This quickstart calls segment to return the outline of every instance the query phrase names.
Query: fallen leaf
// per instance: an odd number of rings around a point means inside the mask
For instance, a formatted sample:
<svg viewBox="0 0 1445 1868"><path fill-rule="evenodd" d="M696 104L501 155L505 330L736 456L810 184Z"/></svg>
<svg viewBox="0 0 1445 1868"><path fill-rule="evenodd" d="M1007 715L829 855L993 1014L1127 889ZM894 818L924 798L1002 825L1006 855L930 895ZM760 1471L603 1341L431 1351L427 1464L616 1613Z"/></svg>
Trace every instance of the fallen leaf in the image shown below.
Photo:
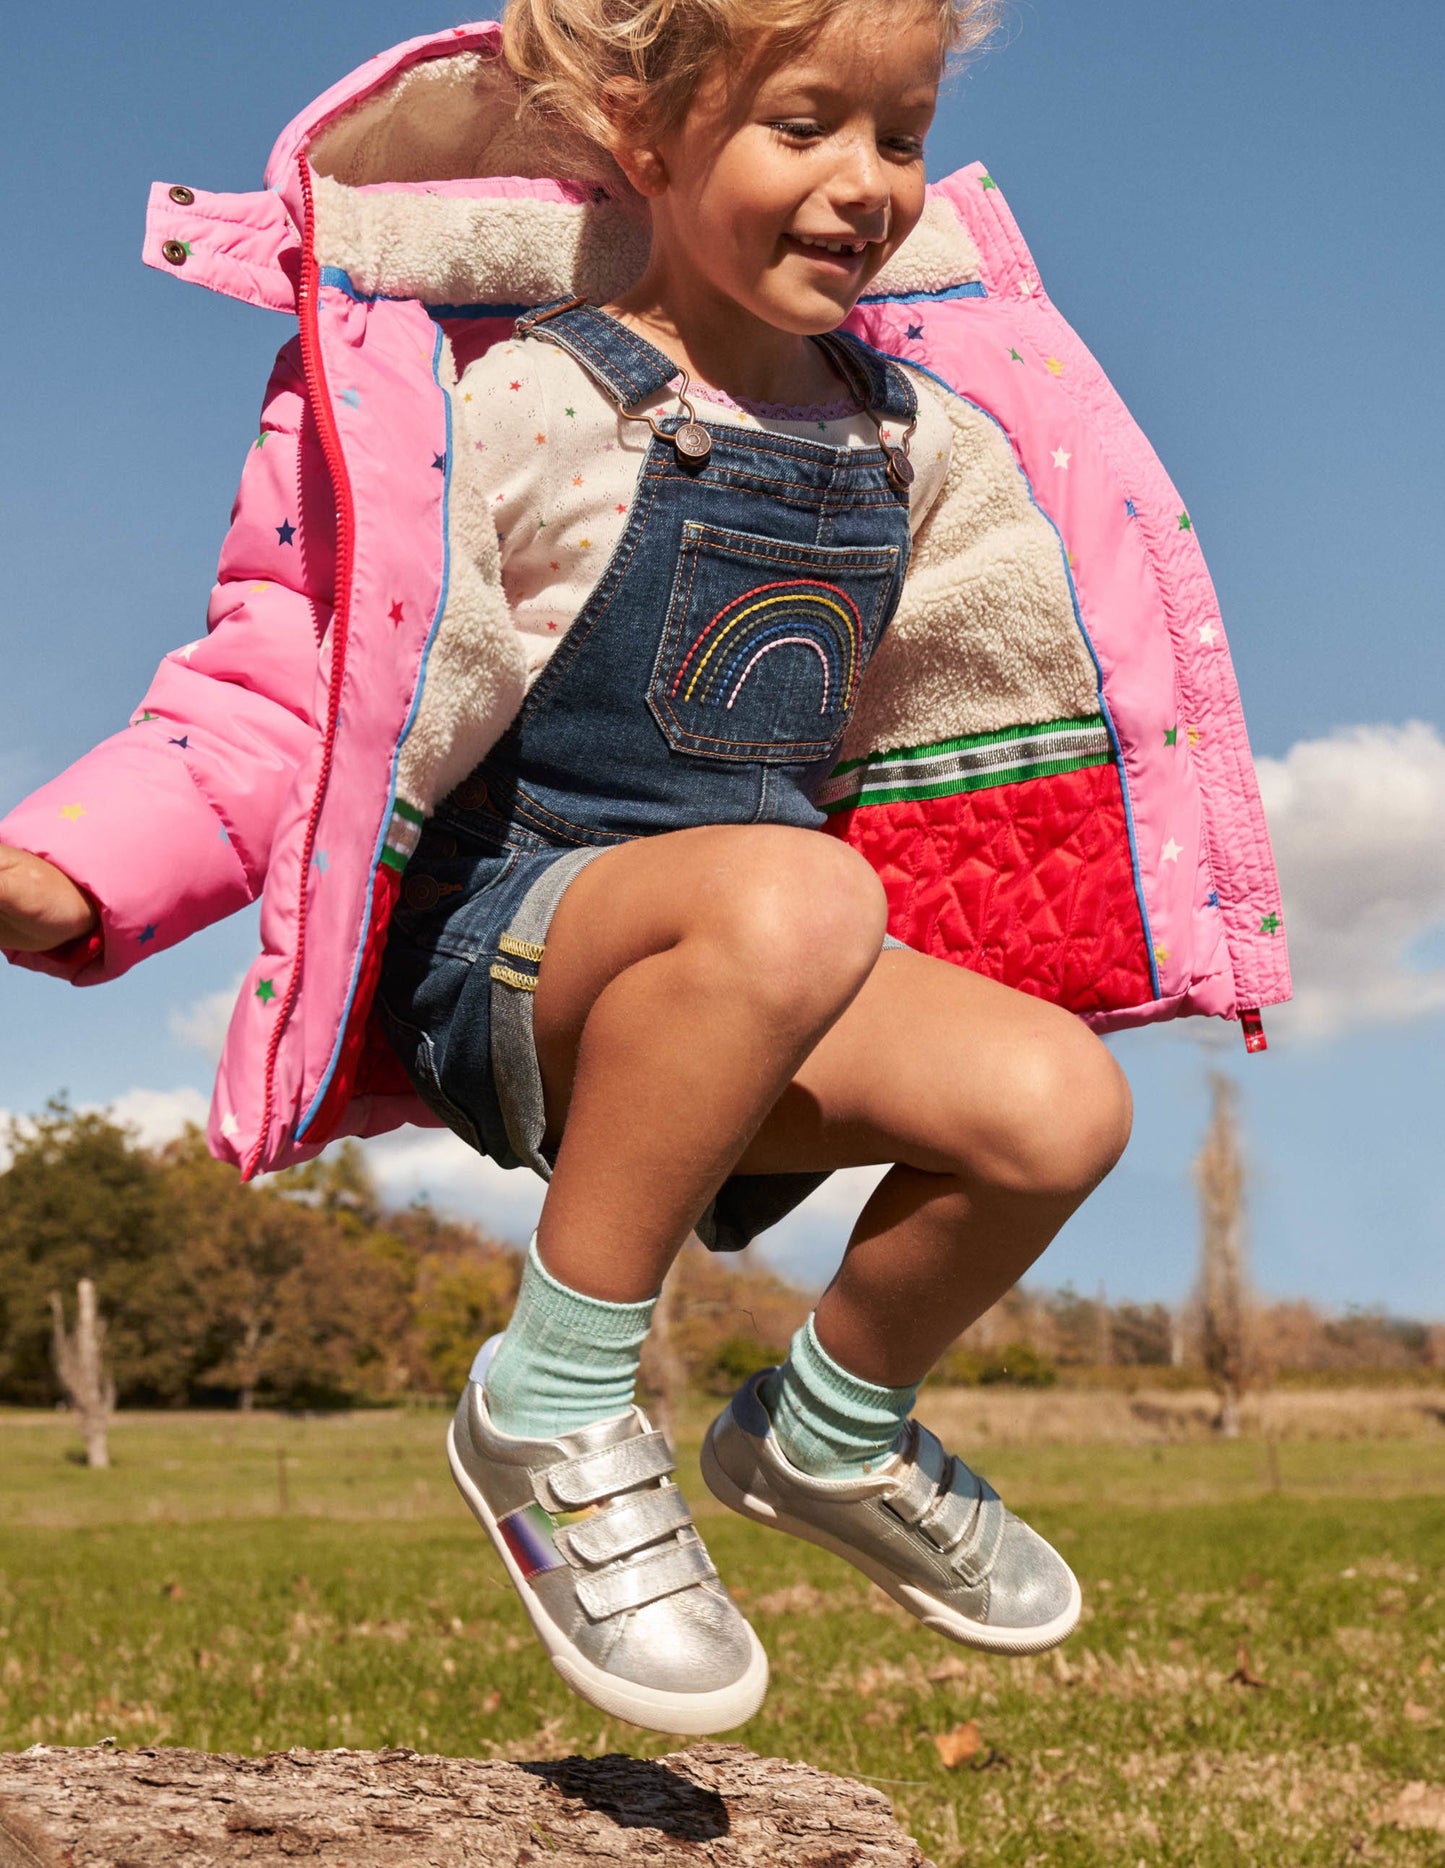
<svg viewBox="0 0 1445 1868"><path fill-rule="evenodd" d="M185 1598L186 1592L182 1584L175 1581L170 1581L163 1585L161 1593L169 1600L181 1600Z"/></svg>
<svg viewBox="0 0 1445 1868"><path fill-rule="evenodd" d="M1401 1828L1429 1830L1445 1834L1445 1787L1418 1781L1408 1784L1394 1802L1379 1812L1375 1818L1376 1824L1386 1824Z"/></svg>
<svg viewBox="0 0 1445 1868"><path fill-rule="evenodd" d="M502 1702L502 1696L498 1689L493 1688L483 1695L478 1704L478 1710L485 1715L493 1714L499 1710Z"/></svg>
<svg viewBox="0 0 1445 1868"><path fill-rule="evenodd" d="M954 1769L971 1761L979 1751L982 1743L979 1727L975 1721L968 1721L947 1732L932 1735L932 1741L945 1768Z"/></svg>
<svg viewBox="0 0 1445 1868"><path fill-rule="evenodd" d="M1427 1677L1434 1672L1434 1661L1433 1656L1426 1654L1421 1660L1416 1670L1418 1677Z"/></svg>
<svg viewBox="0 0 1445 1868"><path fill-rule="evenodd" d="M928 1671L927 1678L931 1683L938 1684L969 1677L972 1670L969 1663L958 1657L949 1657Z"/></svg>
<svg viewBox="0 0 1445 1868"><path fill-rule="evenodd" d="M1430 1709L1412 1701L1407 1700L1402 1707L1403 1716L1407 1721L1415 1724L1426 1725L1434 1722L1434 1714Z"/></svg>
<svg viewBox="0 0 1445 1868"><path fill-rule="evenodd" d="M1237 1650L1235 1670L1228 1677L1228 1683L1258 1689L1265 1689L1269 1684L1252 1671L1247 1647L1241 1645Z"/></svg>

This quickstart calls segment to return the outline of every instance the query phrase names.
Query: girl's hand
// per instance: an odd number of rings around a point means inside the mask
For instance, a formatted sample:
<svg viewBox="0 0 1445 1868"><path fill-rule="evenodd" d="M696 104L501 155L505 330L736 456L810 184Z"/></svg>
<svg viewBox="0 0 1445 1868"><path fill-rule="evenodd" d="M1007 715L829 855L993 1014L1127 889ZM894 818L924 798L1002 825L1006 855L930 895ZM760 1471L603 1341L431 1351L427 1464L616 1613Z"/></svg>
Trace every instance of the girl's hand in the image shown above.
<svg viewBox="0 0 1445 1868"><path fill-rule="evenodd" d="M90 933L99 925L94 906L69 877L47 860L0 844L0 947L31 953L44 952Z"/></svg>

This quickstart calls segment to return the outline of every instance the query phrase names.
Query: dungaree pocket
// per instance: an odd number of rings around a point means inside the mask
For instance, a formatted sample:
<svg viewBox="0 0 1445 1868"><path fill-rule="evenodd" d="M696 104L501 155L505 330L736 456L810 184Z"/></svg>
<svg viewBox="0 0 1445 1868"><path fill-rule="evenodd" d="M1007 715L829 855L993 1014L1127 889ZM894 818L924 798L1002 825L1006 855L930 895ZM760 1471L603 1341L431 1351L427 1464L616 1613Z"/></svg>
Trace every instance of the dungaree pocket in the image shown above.
<svg viewBox="0 0 1445 1868"><path fill-rule="evenodd" d="M891 608L900 573L900 550L892 545L842 548L797 544L690 521L683 526L682 548L648 698L649 706L669 744L679 752L724 761L790 764L823 758L833 748L847 723L861 677Z"/></svg>

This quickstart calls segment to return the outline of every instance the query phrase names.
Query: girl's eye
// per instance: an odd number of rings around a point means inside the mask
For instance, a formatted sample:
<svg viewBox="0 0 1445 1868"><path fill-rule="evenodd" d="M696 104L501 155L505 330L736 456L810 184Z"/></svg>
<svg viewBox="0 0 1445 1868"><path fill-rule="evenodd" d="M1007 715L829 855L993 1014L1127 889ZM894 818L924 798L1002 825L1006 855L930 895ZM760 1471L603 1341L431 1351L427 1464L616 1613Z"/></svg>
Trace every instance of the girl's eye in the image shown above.
<svg viewBox="0 0 1445 1868"><path fill-rule="evenodd" d="M888 147L898 154L910 159L921 158L924 152L923 139L918 137L901 137L889 139Z"/></svg>
<svg viewBox="0 0 1445 1868"><path fill-rule="evenodd" d="M772 123L769 127L790 141L797 143L811 142L820 139L825 133L823 126L816 121L808 120L785 120Z"/></svg>

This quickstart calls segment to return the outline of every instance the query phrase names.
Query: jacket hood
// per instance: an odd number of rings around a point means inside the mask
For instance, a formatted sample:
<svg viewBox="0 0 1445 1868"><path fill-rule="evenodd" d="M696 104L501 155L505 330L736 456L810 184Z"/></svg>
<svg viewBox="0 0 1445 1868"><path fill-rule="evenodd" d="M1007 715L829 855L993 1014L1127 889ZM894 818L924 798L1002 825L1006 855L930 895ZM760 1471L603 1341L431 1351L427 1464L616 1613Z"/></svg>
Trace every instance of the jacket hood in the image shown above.
<svg viewBox="0 0 1445 1868"><path fill-rule="evenodd" d="M294 231L306 221L302 163L310 170L317 261L342 273L358 295L417 298L431 305L521 307L572 293L603 299L627 288L644 266L649 242L646 208L606 151L567 127L517 123L518 84L502 58L500 25L487 21L417 38L372 58L309 105L281 132L267 165L266 182ZM980 280L980 254L943 186L931 188L923 220L871 289L876 296L931 295Z"/></svg>

